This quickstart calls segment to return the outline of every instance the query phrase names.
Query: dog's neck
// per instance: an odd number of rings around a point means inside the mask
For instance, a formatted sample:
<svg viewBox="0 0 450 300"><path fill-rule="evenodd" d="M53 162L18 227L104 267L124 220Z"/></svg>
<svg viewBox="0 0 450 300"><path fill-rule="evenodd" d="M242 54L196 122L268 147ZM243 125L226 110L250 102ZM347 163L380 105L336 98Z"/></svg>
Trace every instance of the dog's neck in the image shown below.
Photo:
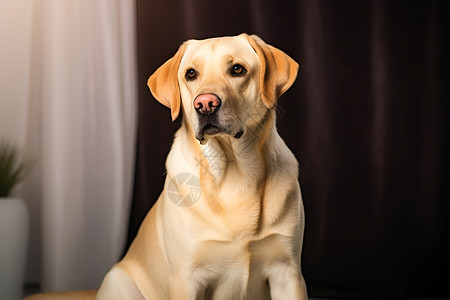
<svg viewBox="0 0 450 300"><path fill-rule="evenodd" d="M184 124L177 133L173 146L178 151L171 151L167 160L167 179L169 183L179 175L188 174L190 178L195 177L198 181L202 196L205 201L200 202L200 211L205 212L208 208L213 213L219 216L228 223L227 228L232 228L236 218L246 219L244 223L248 225L248 232L253 232L261 226L260 214L267 191L271 191L272 198L277 186L267 186L267 182L283 181L298 177L298 166L294 156L278 134L275 124L275 111L269 111L257 127L247 127L243 135L239 139L232 136L220 136L210 137L205 145L200 145L190 128ZM217 222L217 228L222 228L223 223ZM242 232L242 228L236 228L236 233Z"/></svg>
<svg viewBox="0 0 450 300"><path fill-rule="evenodd" d="M191 131L189 146L190 150L185 152L194 154L196 164L195 169L200 182L203 196L212 212L224 216L233 216L232 221L236 216L237 211L244 212L243 217L253 210L255 219L249 223L253 229L257 229L258 220L257 216L261 208L262 199L264 195L264 186L269 172L267 168L267 155L271 155L269 147L274 144L271 140L278 136L275 126L275 112L268 110L261 122L252 127L246 127L243 135L238 138L226 135L220 135L209 137L204 145L200 145Z"/></svg>
<svg viewBox="0 0 450 300"><path fill-rule="evenodd" d="M208 180L215 185L220 185L228 177L230 172L237 173L232 175L241 175L242 177L252 181L258 181L266 173L265 166L265 155L267 142L276 131L275 126L275 112L268 110L261 122L251 127L246 128L243 135L238 138L228 135L220 135L209 137L206 144L201 146L198 155L198 160L202 162L201 167L199 170L199 175Z"/></svg>

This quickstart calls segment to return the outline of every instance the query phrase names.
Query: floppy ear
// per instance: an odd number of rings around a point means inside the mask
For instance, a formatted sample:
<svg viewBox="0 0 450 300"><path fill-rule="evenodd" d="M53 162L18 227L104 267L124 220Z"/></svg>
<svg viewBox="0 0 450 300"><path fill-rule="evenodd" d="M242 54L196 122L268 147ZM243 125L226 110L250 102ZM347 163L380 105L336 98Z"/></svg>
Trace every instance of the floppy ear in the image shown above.
<svg viewBox="0 0 450 300"><path fill-rule="evenodd" d="M154 72L149 78L147 83L153 96L162 104L171 109L171 112L172 122L179 116L181 102L180 93L177 76L179 66L185 51L186 44L182 44L177 53Z"/></svg>
<svg viewBox="0 0 450 300"><path fill-rule="evenodd" d="M260 84L262 100L266 107L270 109L274 108L277 100L283 93L289 89L296 79L299 66L295 61L282 51L272 46L265 43L262 39L255 35L246 35L249 42L255 51L259 58L261 63Z"/></svg>

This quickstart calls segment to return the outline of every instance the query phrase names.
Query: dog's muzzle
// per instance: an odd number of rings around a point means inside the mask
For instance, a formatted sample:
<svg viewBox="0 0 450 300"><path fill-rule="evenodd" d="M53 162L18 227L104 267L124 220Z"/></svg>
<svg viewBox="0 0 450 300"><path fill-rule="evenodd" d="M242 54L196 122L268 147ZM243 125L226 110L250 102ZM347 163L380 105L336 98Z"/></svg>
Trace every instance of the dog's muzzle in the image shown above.
<svg viewBox="0 0 450 300"><path fill-rule="evenodd" d="M222 121L223 117L221 114L221 107L222 101L217 95L213 94L201 94L195 98L193 105L197 113L198 123L198 129L196 133L196 139L200 140L201 145L205 139L204 135L213 135L217 134L222 133L233 135L237 140L244 134L243 130L233 133L229 126L224 126Z"/></svg>

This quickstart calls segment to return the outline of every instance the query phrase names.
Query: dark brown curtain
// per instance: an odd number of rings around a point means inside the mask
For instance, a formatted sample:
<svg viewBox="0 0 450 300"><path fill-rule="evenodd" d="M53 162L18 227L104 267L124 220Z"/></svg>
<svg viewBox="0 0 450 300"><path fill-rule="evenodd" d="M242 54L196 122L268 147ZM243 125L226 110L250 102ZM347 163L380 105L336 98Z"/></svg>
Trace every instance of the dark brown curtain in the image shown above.
<svg viewBox="0 0 450 300"><path fill-rule="evenodd" d="M239 34L243 32L258 34L267 42L287 52L302 65L297 82L279 101L278 129L300 162L300 179L306 212L306 227L303 256L303 270L311 296L382 298L433 296L448 296L450 287L449 210L450 195L447 178L449 174L449 108L448 77L449 59L448 30L445 24L450 12L448 3L444 1L394 1L384 0L362 1L281 1L137 0L137 17L139 81L139 126L134 200L130 219L129 242L133 239L142 220L161 192L165 176L164 162L179 122L171 123L169 110L154 100L146 86L148 76L173 55L184 40Z"/></svg>

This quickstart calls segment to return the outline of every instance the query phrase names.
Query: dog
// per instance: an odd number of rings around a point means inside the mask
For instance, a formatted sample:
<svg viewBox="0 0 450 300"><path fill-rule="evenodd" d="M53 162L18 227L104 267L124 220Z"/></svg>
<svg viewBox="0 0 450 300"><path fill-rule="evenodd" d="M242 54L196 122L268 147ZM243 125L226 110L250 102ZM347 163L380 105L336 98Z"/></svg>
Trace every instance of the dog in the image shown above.
<svg viewBox="0 0 450 300"><path fill-rule="evenodd" d="M304 226L304 213L298 177L298 163L276 130L276 106L278 98L293 84L297 76L298 64L284 52L267 44L256 35L242 34L238 36L186 41L182 44L176 54L155 71L147 81L153 97L170 109L172 121L182 114L182 121L166 161L167 175L163 192L141 225L137 235L124 258L107 273L98 291L85 294L67 294L67 298L126 299L258 299L307 299L306 285L301 272L301 256ZM58 299L64 299L60 293Z"/></svg>

